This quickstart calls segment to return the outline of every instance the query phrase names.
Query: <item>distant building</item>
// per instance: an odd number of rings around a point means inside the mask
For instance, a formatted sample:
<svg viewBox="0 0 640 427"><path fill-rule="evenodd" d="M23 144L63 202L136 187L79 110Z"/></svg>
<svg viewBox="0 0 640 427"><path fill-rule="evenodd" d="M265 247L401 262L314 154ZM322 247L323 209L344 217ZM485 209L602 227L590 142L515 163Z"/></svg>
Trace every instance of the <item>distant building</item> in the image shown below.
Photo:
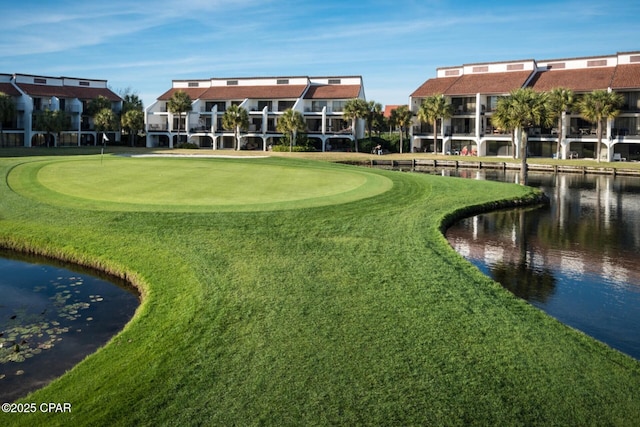
<svg viewBox="0 0 640 427"><path fill-rule="evenodd" d="M202 80L173 80L171 89L159 96L156 102L146 108L145 115L147 138L147 147L174 147L177 143L178 128L186 140L199 146L215 149L231 149L235 148L234 131L222 128L222 117L229 106L238 105L248 111L250 123L249 129L242 134L242 149L266 150L283 135L275 131L278 118L288 108L298 111L303 115L307 128L308 137L318 151L346 150L353 145L354 133L351 128L351 121L343 120L343 108L346 101L355 98L366 99L361 76L310 77L293 77L214 78ZM179 117L170 113L167 108L167 103L176 91L185 91L192 100L192 111L182 117L182 123L178 123ZM358 120L355 135L360 139L364 133L364 120Z"/></svg>
<svg viewBox="0 0 640 427"><path fill-rule="evenodd" d="M3 147L57 146L77 146L102 144L93 125L93 119L87 113L87 108L91 100L101 95L110 101L112 110L117 113L121 112L123 100L107 87L107 80L84 79L80 78L39 76L24 74L0 74L0 91L12 97L16 106L16 117L9 122L3 124L4 142ZM46 131L37 128L37 116L47 110L64 111L69 117L69 126L58 135L46 135ZM114 129L107 132L111 140L119 139L119 131Z"/></svg>
<svg viewBox="0 0 640 427"><path fill-rule="evenodd" d="M428 80L410 95L410 108L416 114L423 99L436 94L443 94L454 107L454 116L439 124L437 152L474 151L479 155L511 156L511 136L492 124L491 117L499 98L518 88L530 87L538 91L548 91L559 86L573 90L577 96L599 89L618 92L624 97L625 102L618 117L608 122L603 142L607 147L607 158L621 157L631 159L640 159L640 52L628 52L605 56L544 60L517 60L501 62L468 64L460 66L437 68L437 77ZM559 132L562 137L562 155L564 159L571 153L579 153L592 158L596 144L595 125L583 119L576 112L568 112L564 118L562 128L550 127L538 127L530 130L528 147L531 155L551 157L555 151L555 146ZM418 123L417 118L412 129L412 151L434 152L432 124Z"/></svg>

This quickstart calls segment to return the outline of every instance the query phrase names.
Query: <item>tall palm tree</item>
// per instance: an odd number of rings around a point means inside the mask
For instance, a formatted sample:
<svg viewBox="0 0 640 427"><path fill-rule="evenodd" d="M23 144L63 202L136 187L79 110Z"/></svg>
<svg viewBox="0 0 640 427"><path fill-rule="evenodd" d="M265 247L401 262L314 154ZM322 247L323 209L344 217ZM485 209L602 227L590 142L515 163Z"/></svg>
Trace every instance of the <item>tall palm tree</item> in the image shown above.
<svg viewBox="0 0 640 427"><path fill-rule="evenodd" d="M130 145L134 147L134 138L140 130L144 129L144 114L142 111L135 109L128 109L121 117L121 124L122 128L127 130L129 137Z"/></svg>
<svg viewBox="0 0 640 427"><path fill-rule="evenodd" d="M548 95L548 111L551 120L555 119L557 122L557 134L558 138L557 140L556 157L557 159L561 158L561 143L564 136L562 130L563 113L568 111L574 106L574 94L572 90L560 87L551 90Z"/></svg>
<svg viewBox="0 0 640 427"><path fill-rule="evenodd" d="M369 111L368 105L366 101L362 99L358 98L354 98L348 100L345 104L343 110L343 116L345 120L351 120L352 132L355 144L355 151L358 152L358 142L356 129L357 119L366 119L368 115Z"/></svg>
<svg viewBox="0 0 640 427"><path fill-rule="evenodd" d="M520 88L512 91L505 102L506 116L508 125L513 127L516 139L520 141L520 154L521 162L520 181L521 185L527 185L528 180L527 165L527 130L536 125L540 125L544 123L548 120L547 109L547 93L543 92L537 92L530 88Z"/></svg>
<svg viewBox="0 0 640 427"><path fill-rule="evenodd" d="M598 163L600 160L600 153L601 149L603 125L606 120L614 118L621 113L619 109L623 103L624 99L621 95L614 92L609 92L605 90L595 90L595 91L585 94L578 103L579 110L584 119L597 124L597 144L595 154Z"/></svg>
<svg viewBox="0 0 640 427"><path fill-rule="evenodd" d="M249 118L247 110L246 110L238 105L232 105L224 111L222 119L223 128L227 130L233 130L236 141L236 150L240 150L240 137L241 131L249 129Z"/></svg>
<svg viewBox="0 0 640 427"><path fill-rule="evenodd" d="M369 138L371 138L373 125L378 117L382 116L382 105L372 100L367 103L367 116L366 118L368 134Z"/></svg>
<svg viewBox="0 0 640 427"><path fill-rule="evenodd" d="M512 109L513 98L508 96L506 97L500 97L497 102L496 107L491 118L492 125L509 132L511 136L512 156L514 159L516 158L515 131L517 124L512 114L513 108Z"/></svg>
<svg viewBox="0 0 640 427"><path fill-rule="evenodd" d="M437 123L438 119L443 120L449 118L453 115L453 107L445 98L441 93L436 95L430 96L424 99L421 104L418 111L418 119L422 122L432 124L434 135L433 139L434 143L434 153L437 153L437 144L438 134Z"/></svg>
<svg viewBox="0 0 640 427"><path fill-rule="evenodd" d="M178 115L178 127L177 140L180 144L180 131L182 124L182 114L192 111L192 101L189 95L184 91L178 90L170 98L167 103L167 108L170 113Z"/></svg>
<svg viewBox="0 0 640 427"><path fill-rule="evenodd" d="M390 117L390 121L391 125L400 128L399 152L402 153L403 151L403 138L405 129L409 127L413 117L413 114L407 105L402 105L392 111Z"/></svg>
<svg viewBox="0 0 640 427"><path fill-rule="evenodd" d="M94 116L94 125L97 131L102 132L103 134L102 142L104 143L107 139L104 133L109 130L114 130L118 127L118 122L116 114L109 108L105 108L97 112Z"/></svg>
<svg viewBox="0 0 640 427"><path fill-rule="evenodd" d="M16 116L16 107L12 97L4 93L0 92L0 146L4 145L4 132L3 125L5 122L12 121Z"/></svg>
<svg viewBox="0 0 640 427"><path fill-rule="evenodd" d="M295 143L297 134L299 132L304 132L306 129L306 125L302 114L298 111L289 108L283 112L282 116L277 119L276 129L278 132L288 135L290 152L292 151L293 144Z"/></svg>

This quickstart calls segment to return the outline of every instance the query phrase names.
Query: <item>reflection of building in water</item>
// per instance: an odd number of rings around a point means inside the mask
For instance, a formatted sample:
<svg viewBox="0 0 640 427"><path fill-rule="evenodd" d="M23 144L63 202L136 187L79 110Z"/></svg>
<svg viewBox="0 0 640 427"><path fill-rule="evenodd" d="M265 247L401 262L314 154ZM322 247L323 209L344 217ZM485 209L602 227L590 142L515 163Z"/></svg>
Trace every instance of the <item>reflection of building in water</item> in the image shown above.
<svg viewBox="0 0 640 427"><path fill-rule="evenodd" d="M563 275L578 278L587 275L599 275L618 285L640 285L640 269L637 264L637 253L640 249L640 183L637 179L611 176L552 175L536 176L532 179L552 198L551 208L504 211L481 215L465 220L463 224L450 228L447 232L447 237L454 248L465 257L491 265L498 263L525 263L532 269L561 271Z"/></svg>

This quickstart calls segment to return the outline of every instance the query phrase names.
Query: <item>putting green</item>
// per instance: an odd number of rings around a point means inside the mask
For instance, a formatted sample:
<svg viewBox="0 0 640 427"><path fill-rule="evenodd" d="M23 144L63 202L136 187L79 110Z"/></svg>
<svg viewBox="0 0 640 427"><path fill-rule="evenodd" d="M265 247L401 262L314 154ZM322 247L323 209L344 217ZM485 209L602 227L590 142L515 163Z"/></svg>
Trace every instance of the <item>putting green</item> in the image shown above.
<svg viewBox="0 0 640 427"><path fill-rule="evenodd" d="M178 211L182 212L215 211L253 211L302 208L344 203L374 196L389 190L393 184L388 178L364 169L312 162L293 162L278 158L247 159L193 158L124 158L108 156L102 157L49 159L21 164L12 170L8 178L10 187L18 193L45 203L75 208L126 211Z"/></svg>

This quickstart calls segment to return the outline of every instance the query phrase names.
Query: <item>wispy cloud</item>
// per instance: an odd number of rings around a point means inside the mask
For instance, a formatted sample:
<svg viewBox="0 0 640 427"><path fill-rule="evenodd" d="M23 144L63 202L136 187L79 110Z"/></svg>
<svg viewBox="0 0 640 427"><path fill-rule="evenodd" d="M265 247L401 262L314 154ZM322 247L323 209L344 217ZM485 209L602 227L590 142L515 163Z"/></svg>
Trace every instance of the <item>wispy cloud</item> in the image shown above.
<svg viewBox="0 0 640 427"><path fill-rule="evenodd" d="M472 0L407 0L403 1L369 0L361 2L294 0L116 0L97 2L24 0L3 5L0 21L0 71L83 76L108 79L115 87L133 87L142 93L159 95L169 87L172 79L267 75L355 74L364 76L366 96L374 94L390 98L384 102L402 103L414 88L433 75L436 67L466 63L521 58L539 58L609 53L639 49L640 29L634 21L640 13L639 2L623 2L614 8L604 0L540 0L536 2L497 0L490 5Z"/></svg>

